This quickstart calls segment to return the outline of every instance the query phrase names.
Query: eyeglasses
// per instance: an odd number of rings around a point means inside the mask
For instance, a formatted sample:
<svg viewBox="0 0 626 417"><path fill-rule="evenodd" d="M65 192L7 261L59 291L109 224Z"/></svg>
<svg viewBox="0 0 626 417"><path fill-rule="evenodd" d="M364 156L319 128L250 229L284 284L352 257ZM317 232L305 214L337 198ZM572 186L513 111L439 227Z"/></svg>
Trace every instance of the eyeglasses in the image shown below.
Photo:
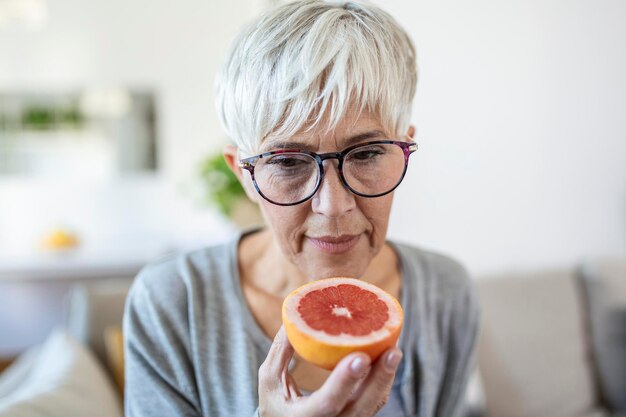
<svg viewBox="0 0 626 417"><path fill-rule="evenodd" d="M285 206L297 205L311 198L320 187L324 174L323 160L337 159L339 177L344 186L356 195L369 198L380 197L393 191L402 181L406 172L410 154L417 150L417 143L388 140L377 140L348 147L342 151L320 154L304 150L284 149L268 152L240 160L240 167L249 171L256 190L264 199L276 205Z"/></svg>

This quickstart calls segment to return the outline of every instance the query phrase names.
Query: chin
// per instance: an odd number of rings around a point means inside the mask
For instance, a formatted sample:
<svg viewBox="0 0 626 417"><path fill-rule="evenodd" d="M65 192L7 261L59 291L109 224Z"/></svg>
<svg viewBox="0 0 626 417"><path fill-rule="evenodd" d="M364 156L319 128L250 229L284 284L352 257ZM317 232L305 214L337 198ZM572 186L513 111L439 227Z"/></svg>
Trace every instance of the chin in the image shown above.
<svg viewBox="0 0 626 417"><path fill-rule="evenodd" d="M341 277L360 278L365 272L367 268L367 263L362 261L350 262L351 261L346 262L344 258L329 263L323 262L322 263L316 262L305 269L308 277L314 280L336 277Z"/></svg>

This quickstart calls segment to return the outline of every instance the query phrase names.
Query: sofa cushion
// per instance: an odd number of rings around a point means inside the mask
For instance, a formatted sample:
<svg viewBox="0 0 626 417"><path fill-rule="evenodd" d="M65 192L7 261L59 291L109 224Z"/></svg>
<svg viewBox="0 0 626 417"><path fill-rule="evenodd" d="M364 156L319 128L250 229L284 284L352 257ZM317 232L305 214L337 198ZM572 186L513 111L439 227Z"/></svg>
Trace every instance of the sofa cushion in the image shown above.
<svg viewBox="0 0 626 417"><path fill-rule="evenodd" d="M592 376L592 366L588 357L584 333L583 311L574 273L567 271L554 271L541 273L513 274L481 279L477 282L482 306L481 334L479 339L478 358L485 393L488 415L514 417L533 417L537 416L566 417L599 414L595 407L596 397Z"/></svg>
<svg viewBox="0 0 626 417"><path fill-rule="evenodd" d="M80 416L122 417L121 403L105 373L92 353L64 331L59 330L52 333L43 345L33 348L25 353L0 376L0 417L34 417L38 416L55 417Z"/></svg>
<svg viewBox="0 0 626 417"><path fill-rule="evenodd" d="M594 357L597 368L597 374L602 400L613 412L626 413L626 260L588 263L582 268L582 284L586 294L590 315L590 325L592 337Z"/></svg>

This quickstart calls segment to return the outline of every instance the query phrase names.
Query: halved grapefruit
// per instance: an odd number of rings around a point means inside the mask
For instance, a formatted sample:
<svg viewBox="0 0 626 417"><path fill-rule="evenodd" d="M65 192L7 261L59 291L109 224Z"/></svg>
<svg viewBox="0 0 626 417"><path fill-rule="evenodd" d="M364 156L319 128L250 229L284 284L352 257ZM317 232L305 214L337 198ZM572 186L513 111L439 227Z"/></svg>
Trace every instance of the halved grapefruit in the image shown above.
<svg viewBox="0 0 626 417"><path fill-rule="evenodd" d="M342 358L351 352L360 351L367 353L374 362L386 350L396 344L399 337L403 321L403 310L398 301L391 295L376 286L357 279L339 277L319 280L301 286L288 295L282 305L282 319L289 340L297 353L304 359L326 369L333 369Z"/></svg>

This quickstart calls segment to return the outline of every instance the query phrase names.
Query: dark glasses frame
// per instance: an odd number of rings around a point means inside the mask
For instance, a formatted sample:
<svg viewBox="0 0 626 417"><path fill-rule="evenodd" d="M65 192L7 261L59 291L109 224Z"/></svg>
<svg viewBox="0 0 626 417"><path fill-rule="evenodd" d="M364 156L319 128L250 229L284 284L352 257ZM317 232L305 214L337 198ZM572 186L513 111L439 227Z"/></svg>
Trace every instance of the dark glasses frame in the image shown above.
<svg viewBox="0 0 626 417"><path fill-rule="evenodd" d="M264 199L273 204L281 206L291 206L303 203L313 197L318 190L324 177L324 170L323 161L330 159L337 159L339 176L342 184L354 194L366 198L374 198L383 196L395 190L402 181L406 173L408 166L409 156L418 149L417 143L413 141L377 140L353 145L339 152L334 152L319 154L308 150L288 149L280 149L267 152L239 160L239 166L243 169L249 171L256 190ZM281 154L305 154L311 157L317 162L319 171L319 176L316 184L312 192L306 197L292 203L280 203L272 200L262 193L255 179L254 171L255 165L259 160ZM404 168L401 176L396 184L388 191L374 195L364 194L353 189L346 181L343 172L343 164L345 156L356 149L377 144L391 144L399 146L403 150L404 156Z"/></svg>

